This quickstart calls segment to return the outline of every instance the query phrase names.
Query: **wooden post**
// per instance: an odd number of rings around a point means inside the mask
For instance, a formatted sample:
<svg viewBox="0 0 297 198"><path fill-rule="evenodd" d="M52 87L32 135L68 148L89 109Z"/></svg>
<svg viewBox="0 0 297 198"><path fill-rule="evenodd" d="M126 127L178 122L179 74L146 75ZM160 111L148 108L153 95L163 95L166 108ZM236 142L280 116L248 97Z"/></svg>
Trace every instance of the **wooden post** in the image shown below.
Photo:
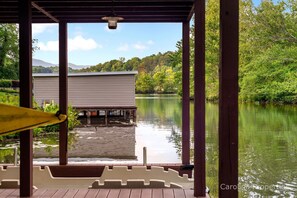
<svg viewBox="0 0 297 198"><path fill-rule="evenodd" d="M195 141L194 148L194 196L199 196L204 197L206 189L205 163L205 0L196 0L195 5L195 52L194 85L194 101L194 143Z"/></svg>
<svg viewBox="0 0 297 198"><path fill-rule="evenodd" d="M239 0L220 0L220 58L219 81L220 81L219 88L219 197L227 197L238 198L238 128L238 56L239 34Z"/></svg>
<svg viewBox="0 0 297 198"><path fill-rule="evenodd" d="M19 12L19 61L20 65L19 69L20 79L20 106L30 108L32 108L32 26L32 21L31 0L18 0ZM28 130L20 133L20 197L27 197L32 196L33 180L33 134L31 130Z"/></svg>
<svg viewBox="0 0 297 198"><path fill-rule="evenodd" d="M182 65L182 164L185 165L190 164L190 96L189 98L190 92L189 88L190 86L190 33L190 28L189 21L183 23L183 49L182 56L183 60Z"/></svg>
<svg viewBox="0 0 297 198"><path fill-rule="evenodd" d="M108 110L105 110L105 126L108 126Z"/></svg>
<svg viewBox="0 0 297 198"><path fill-rule="evenodd" d="M59 102L60 112L67 115L68 103L68 62L67 41L67 23L63 21L60 21L59 24ZM59 161L60 165L67 165L68 161L68 125L67 121L60 124L59 143Z"/></svg>

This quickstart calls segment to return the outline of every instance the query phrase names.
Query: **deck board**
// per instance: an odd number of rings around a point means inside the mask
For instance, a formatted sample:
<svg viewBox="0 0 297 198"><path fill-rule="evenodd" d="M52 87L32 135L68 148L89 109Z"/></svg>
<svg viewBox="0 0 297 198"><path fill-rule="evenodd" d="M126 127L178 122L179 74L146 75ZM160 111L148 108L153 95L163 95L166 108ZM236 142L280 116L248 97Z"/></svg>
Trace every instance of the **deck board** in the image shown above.
<svg viewBox="0 0 297 198"><path fill-rule="evenodd" d="M47 198L52 197L53 197L53 195L59 190L55 189L47 189L42 195L41 197L49 197Z"/></svg>
<svg viewBox="0 0 297 198"><path fill-rule="evenodd" d="M33 192L33 196L31 197L35 198L40 197L46 192L46 189L38 189ZM18 193L19 195L19 192Z"/></svg>
<svg viewBox="0 0 297 198"><path fill-rule="evenodd" d="M121 189L120 191L119 198L125 198L130 197L131 189Z"/></svg>
<svg viewBox="0 0 297 198"><path fill-rule="evenodd" d="M3 189L5 190L1 190L0 193L0 197L7 197L17 190L18 189Z"/></svg>
<svg viewBox="0 0 297 198"><path fill-rule="evenodd" d="M86 196L88 192L88 189L82 189L78 190L79 191L75 194L74 198L82 198Z"/></svg>
<svg viewBox="0 0 297 198"><path fill-rule="evenodd" d="M141 194L142 190L140 189L132 189L131 191L130 198L141 198L141 196L142 192Z"/></svg>
<svg viewBox="0 0 297 198"><path fill-rule="evenodd" d="M166 198L174 198L174 193L173 189L163 189L163 197Z"/></svg>
<svg viewBox="0 0 297 198"><path fill-rule="evenodd" d="M97 194L99 193L99 189L89 189L89 190L85 197L88 198L96 198Z"/></svg>
<svg viewBox="0 0 297 198"><path fill-rule="evenodd" d="M57 198L84 198L82 197L89 198L127 198L195 198L193 194L193 190L175 189L163 188L165 189L159 188L153 189L38 189L33 191L33 197L38 198L36 197ZM19 189L0 189L0 198L15 198L19 197ZM210 196L206 195L206 198Z"/></svg>
<svg viewBox="0 0 297 198"><path fill-rule="evenodd" d="M174 193L175 197L181 198L185 198L185 193L183 189L174 189Z"/></svg>
<svg viewBox="0 0 297 198"><path fill-rule="evenodd" d="M152 198L163 198L163 193L162 189L153 189L152 192Z"/></svg>
<svg viewBox="0 0 297 198"><path fill-rule="evenodd" d="M142 189L142 191L141 198L151 198L152 196L152 189Z"/></svg>
<svg viewBox="0 0 297 198"><path fill-rule="evenodd" d="M60 189L51 197L54 198L61 198L62 197L66 194L68 190L64 189Z"/></svg>
<svg viewBox="0 0 297 198"><path fill-rule="evenodd" d="M120 189L110 189L110 191L108 195L108 198L118 198L120 191Z"/></svg>
<svg viewBox="0 0 297 198"><path fill-rule="evenodd" d="M15 191L14 191L6 197L9 198L14 198L18 197L19 193L19 191L18 193L19 189L15 189Z"/></svg>
<svg viewBox="0 0 297 198"><path fill-rule="evenodd" d="M78 191L77 189L71 189L69 190L68 190L64 197L65 198L73 198Z"/></svg>
<svg viewBox="0 0 297 198"><path fill-rule="evenodd" d="M96 198L107 198L107 197L109 193L109 189L100 189L99 193L97 194Z"/></svg>

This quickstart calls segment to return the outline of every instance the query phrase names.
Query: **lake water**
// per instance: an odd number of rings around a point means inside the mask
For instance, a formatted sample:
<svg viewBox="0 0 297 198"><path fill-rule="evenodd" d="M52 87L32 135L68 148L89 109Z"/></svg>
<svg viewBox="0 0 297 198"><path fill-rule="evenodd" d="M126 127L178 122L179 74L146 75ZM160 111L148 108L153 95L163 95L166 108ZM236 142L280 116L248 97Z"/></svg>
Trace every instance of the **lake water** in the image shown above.
<svg viewBox="0 0 297 198"><path fill-rule="evenodd" d="M247 197L272 196L293 197L297 196L297 106L277 106L265 105L267 106L241 104L239 108L239 179L240 197ZM175 97L152 97L148 98L141 98L137 99L138 114L138 127L136 134L141 135L146 130L150 131L151 135L146 134L144 141L149 140L149 147L153 150L152 158L158 155L158 159L170 161L180 161L181 145L181 115L182 107L180 99ZM206 166L207 186L210 188L212 196L216 197L218 193L218 104L207 103L206 108ZM191 128L193 131L193 104L191 104Z"/></svg>
<svg viewBox="0 0 297 198"><path fill-rule="evenodd" d="M259 195L266 197L293 197L297 196L297 106L277 106L265 105L267 106L241 104L239 108L239 179L240 197L259 197ZM143 146L147 147L148 155L148 163L159 162L180 162L181 146L181 129L182 109L181 100L177 97L173 95L159 96L161 95L138 95L136 100L137 108L137 126L120 128L118 127L110 127L97 129L93 127L78 129L69 135L70 145L69 153L74 156L69 159L70 163L110 162L115 163L115 160L120 163L142 162L142 156ZM217 197L218 191L218 104L207 103L206 108L206 152L207 186L210 188L212 197ZM58 163L55 154L57 150L58 142L56 137L52 138L45 138L34 142L35 146L35 155L41 153L39 157L33 161L35 164L47 162ZM11 154L12 151L2 150L0 153L0 158L2 162L9 162L14 159ZM193 134L193 104L191 104L191 130ZM96 155L88 152L93 149L87 149L84 145L94 148L97 144L99 149L94 149ZM86 156L76 158L81 154L76 152L81 149ZM82 140L89 141L88 145L80 143ZM54 157L53 159L45 158L47 156ZM6 147L13 146L15 145L6 145ZM42 148L45 152L39 151Z"/></svg>

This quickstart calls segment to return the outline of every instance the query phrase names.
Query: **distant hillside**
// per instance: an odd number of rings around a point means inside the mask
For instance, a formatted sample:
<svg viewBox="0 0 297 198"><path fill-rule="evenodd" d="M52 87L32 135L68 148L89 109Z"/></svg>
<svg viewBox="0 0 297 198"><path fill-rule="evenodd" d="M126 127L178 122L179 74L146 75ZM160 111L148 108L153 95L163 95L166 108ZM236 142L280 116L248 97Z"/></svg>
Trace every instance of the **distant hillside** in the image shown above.
<svg viewBox="0 0 297 198"><path fill-rule="evenodd" d="M51 63L38 59L32 59L32 65L35 66L50 67L54 67L58 65L58 64ZM89 65L78 65L71 63L70 64L69 62L68 67L70 67L74 69L81 69L87 67L89 67Z"/></svg>

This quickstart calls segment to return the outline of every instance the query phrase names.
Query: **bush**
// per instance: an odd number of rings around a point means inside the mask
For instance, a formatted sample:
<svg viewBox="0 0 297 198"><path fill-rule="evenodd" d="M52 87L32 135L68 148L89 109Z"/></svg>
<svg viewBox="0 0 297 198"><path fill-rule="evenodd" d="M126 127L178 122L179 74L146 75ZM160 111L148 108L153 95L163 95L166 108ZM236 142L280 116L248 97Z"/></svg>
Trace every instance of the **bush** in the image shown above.
<svg viewBox="0 0 297 198"><path fill-rule="evenodd" d="M12 83L11 80L0 79L0 87L3 88L8 88L12 87Z"/></svg>
<svg viewBox="0 0 297 198"><path fill-rule="evenodd" d="M69 106L68 109L68 128L69 130L73 130L76 126L80 125L80 121L76 118L78 118L78 112L71 106ZM34 134L37 135L41 132L47 132L47 133L51 132L55 132L59 131L59 125L57 124L55 125L51 125L44 127L40 129L36 129L34 130ZM43 107L38 107L38 109L42 111L51 113L55 113L59 110L59 106L53 102L49 103L51 104L48 104Z"/></svg>

